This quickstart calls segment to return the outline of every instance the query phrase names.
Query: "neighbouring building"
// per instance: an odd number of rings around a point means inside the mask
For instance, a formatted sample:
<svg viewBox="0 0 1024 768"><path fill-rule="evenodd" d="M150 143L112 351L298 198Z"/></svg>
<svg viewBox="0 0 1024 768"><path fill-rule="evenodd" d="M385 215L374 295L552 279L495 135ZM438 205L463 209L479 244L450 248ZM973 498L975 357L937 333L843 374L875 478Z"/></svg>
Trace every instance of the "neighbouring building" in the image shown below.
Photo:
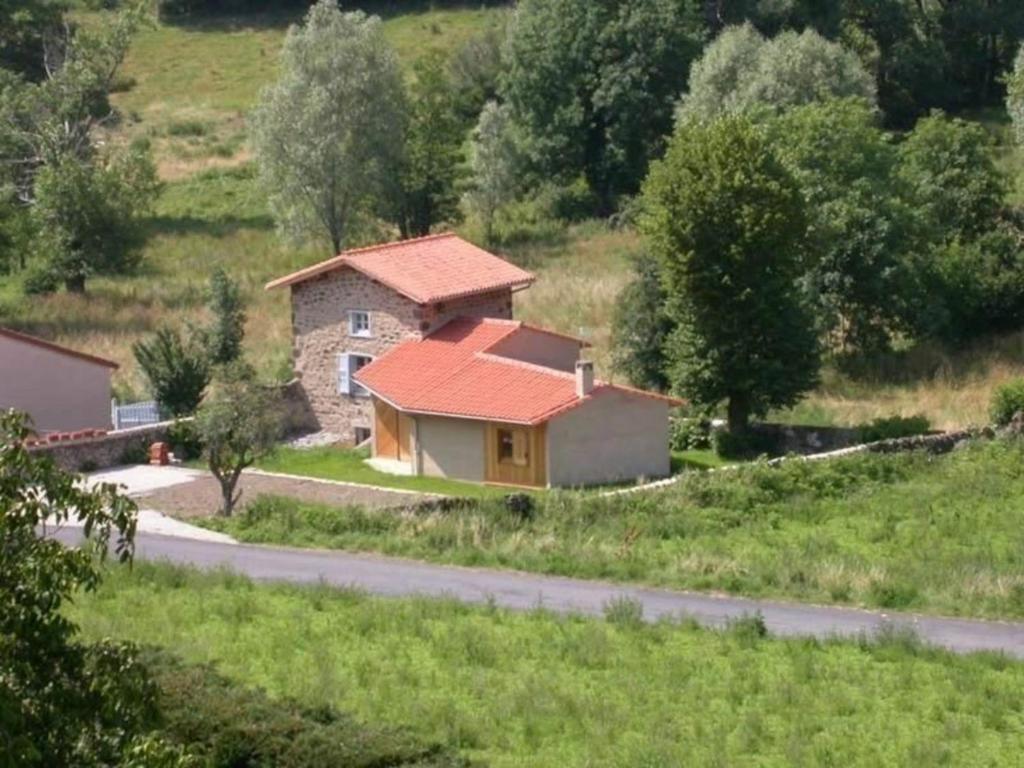
<svg viewBox="0 0 1024 768"><path fill-rule="evenodd" d="M669 475L668 408L680 402L668 397L595 380L592 364L579 358L585 341L512 320L512 294L535 281L531 274L449 233L343 252L339 256L269 283L268 288L291 287L294 366L298 384L316 426L343 436L350 444L372 439L374 459L401 472L525 486L577 486Z"/></svg>
<svg viewBox="0 0 1024 768"><path fill-rule="evenodd" d="M28 413L38 434L94 429L109 429L111 425L111 374L118 367L116 363L8 329L0 328L0 410L14 409Z"/></svg>

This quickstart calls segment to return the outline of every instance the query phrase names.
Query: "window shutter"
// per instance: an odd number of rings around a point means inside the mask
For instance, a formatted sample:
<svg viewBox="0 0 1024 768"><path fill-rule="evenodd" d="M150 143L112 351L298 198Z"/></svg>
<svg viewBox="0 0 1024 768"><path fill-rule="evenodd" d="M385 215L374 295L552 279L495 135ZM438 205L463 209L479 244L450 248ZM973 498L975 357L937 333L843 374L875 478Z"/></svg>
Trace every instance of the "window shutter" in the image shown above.
<svg viewBox="0 0 1024 768"><path fill-rule="evenodd" d="M337 377L338 385L337 389L339 394L351 394L351 379L350 375L351 357L348 353L340 353L337 358Z"/></svg>

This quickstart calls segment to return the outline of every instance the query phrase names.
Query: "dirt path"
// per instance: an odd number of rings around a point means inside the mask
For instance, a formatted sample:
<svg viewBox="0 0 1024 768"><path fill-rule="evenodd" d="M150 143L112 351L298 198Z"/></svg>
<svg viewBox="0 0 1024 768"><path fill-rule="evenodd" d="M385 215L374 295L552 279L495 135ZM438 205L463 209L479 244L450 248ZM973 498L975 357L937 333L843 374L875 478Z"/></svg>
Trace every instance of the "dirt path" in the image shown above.
<svg viewBox="0 0 1024 768"><path fill-rule="evenodd" d="M433 498L427 495L305 479L244 473L239 483L242 494L240 505L244 506L264 494L285 496L301 500L338 506L357 505L374 508L406 506ZM212 476L204 475L189 482L158 489L138 496L140 506L180 518L206 516L216 512L220 504L220 487Z"/></svg>

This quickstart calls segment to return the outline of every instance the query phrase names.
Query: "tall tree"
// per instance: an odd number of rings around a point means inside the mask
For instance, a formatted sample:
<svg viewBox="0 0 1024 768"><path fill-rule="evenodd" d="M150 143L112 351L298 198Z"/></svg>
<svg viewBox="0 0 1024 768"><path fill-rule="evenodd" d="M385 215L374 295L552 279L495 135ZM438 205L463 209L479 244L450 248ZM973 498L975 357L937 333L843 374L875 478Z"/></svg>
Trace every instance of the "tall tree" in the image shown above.
<svg viewBox="0 0 1024 768"><path fill-rule="evenodd" d="M670 386L666 346L674 328L674 323L667 310L667 298L658 260L644 253L635 259L633 280L621 291L616 301L612 329L613 361L616 369L625 375L634 386L666 392Z"/></svg>
<svg viewBox="0 0 1024 768"><path fill-rule="evenodd" d="M510 104L514 120L526 133L533 169L546 180L570 181L584 174L604 213L612 212L619 196L636 193L651 158L659 156L672 123L672 99L678 94L700 40L696 10L685 0L522 0L515 9L506 42L504 70L500 89L503 98Z"/></svg>
<svg viewBox="0 0 1024 768"><path fill-rule="evenodd" d="M1006 82L1007 91L1006 108L1012 122L1016 139L1019 144L1024 145L1024 46L1022 46L1015 59L1013 71L1008 74Z"/></svg>
<svg viewBox="0 0 1024 768"><path fill-rule="evenodd" d="M218 267L211 275L208 288L207 305L212 315L211 323L200 333L210 365L224 365L234 362L241 356L246 320L245 306L238 283L230 277L223 269Z"/></svg>
<svg viewBox="0 0 1024 768"><path fill-rule="evenodd" d="M460 114L457 95L448 77L445 60L436 54L420 60L415 67L415 84L409 104L409 119L402 165L398 223L403 236L426 235L437 222L450 221L458 214L458 196L456 184L463 161L462 148L469 127Z"/></svg>
<svg viewBox="0 0 1024 768"><path fill-rule="evenodd" d="M687 94L681 99L678 114L680 120L712 120L720 115L761 111L776 113L795 106L838 98L854 97L875 104L875 82L855 53L809 29L799 34L788 30L767 40L750 24L725 29L707 48L691 70Z"/></svg>
<svg viewBox="0 0 1024 768"><path fill-rule="evenodd" d="M58 38L63 22L64 3L50 0L0 0L0 67L19 74L33 81L42 80L46 72L46 50L48 40L51 44Z"/></svg>
<svg viewBox="0 0 1024 768"><path fill-rule="evenodd" d="M490 101L483 109L473 136L470 150L471 184L465 196L465 202L471 213L477 215L483 223L485 231L485 240L489 243L493 241L495 216L501 208L515 199L521 184L521 170L524 164L516 132L507 107Z"/></svg>
<svg viewBox="0 0 1024 768"><path fill-rule="evenodd" d="M797 286L807 245L806 206L797 183L776 156L761 129L745 117L727 117L706 125L686 122L677 128L664 159L654 164L644 187L642 228L653 254L661 261L668 298L668 310L677 327L668 345L674 388L698 406L713 407L727 400L729 429L735 436L745 433L751 416L763 416L771 408L791 406L818 381L819 353L813 319Z"/></svg>
<svg viewBox="0 0 1024 768"><path fill-rule="evenodd" d="M263 92L251 120L251 132L261 183L280 229L295 238L325 237L334 253L342 250L361 218L394 205L407 111L397 56L383 37L379 19L359 12L342 13L334 0L320 0L308 11L303 24L290 27L281 55L279 80Z"/></svg>

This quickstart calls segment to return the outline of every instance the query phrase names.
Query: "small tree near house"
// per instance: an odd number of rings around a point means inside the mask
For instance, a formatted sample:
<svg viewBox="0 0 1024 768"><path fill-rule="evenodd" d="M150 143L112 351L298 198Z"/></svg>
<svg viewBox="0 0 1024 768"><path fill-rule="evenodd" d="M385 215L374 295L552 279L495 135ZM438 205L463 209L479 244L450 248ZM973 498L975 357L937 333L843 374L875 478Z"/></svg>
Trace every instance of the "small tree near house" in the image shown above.
<svg viewBox="0 0 1024 768"><path fill-rule="evenodd" d="M279 401L271 390L257 382L251 368L243 363L235 363L220 370L196 415L196 424L205 447L204 454L210 470L220 485L222 496L221 515L231 516L241 494L236 489L242 471L255 463L258 459L271 453L281 435L283 426Z"/></svg>

